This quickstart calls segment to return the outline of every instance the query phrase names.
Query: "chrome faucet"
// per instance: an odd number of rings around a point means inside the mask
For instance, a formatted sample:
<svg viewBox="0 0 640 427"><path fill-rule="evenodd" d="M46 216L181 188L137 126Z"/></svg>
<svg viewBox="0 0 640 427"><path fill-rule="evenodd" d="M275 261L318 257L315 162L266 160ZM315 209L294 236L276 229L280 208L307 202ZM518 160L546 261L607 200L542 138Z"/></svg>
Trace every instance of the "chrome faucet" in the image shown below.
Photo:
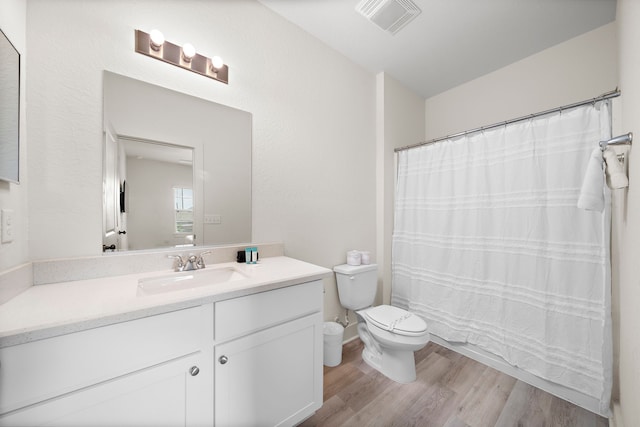
<svg viewBox="0 0 640 427"><path fill-rule="evenodd" d="M180 255L168 255L168 258L174 259L176 260L175 267L175 271L181 272L182 271L190 271L195 270L202 269L206 267L204 260L203 255L211 253L211 251L206 251L199 254L200 255L191 254L185 259Z"/></svg>

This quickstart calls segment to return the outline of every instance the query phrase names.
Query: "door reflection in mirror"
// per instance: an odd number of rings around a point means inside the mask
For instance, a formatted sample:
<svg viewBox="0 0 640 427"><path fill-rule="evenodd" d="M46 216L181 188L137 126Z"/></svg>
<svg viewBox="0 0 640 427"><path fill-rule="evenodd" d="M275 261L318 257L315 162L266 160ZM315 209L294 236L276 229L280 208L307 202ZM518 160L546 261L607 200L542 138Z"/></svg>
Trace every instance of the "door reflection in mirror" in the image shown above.
<svg viewBox="0 0 640 427"><path fill-rule="evenodd" d="M115 156L105 155L106 171L115 171L113 178L106 172L105 179L115 183L104 187L107 194L117 187L126 193L122 196L119 191L118 199L120 203L118 208L111 203L105 203L105 209L109 210L108 220L106 239L110 238L107 233L114 233L114 242L119 250L130 250L189 245L194 245L193 218L194 209L193 190L193 149L163 142L146 140L125 136L118 136L114 144L115 148L108 151L119 153ZM115 196L108 195L107 200L114 200ZM109 165L110 161L116 164ZM111 208L115 213L111 214Z"/></svg>

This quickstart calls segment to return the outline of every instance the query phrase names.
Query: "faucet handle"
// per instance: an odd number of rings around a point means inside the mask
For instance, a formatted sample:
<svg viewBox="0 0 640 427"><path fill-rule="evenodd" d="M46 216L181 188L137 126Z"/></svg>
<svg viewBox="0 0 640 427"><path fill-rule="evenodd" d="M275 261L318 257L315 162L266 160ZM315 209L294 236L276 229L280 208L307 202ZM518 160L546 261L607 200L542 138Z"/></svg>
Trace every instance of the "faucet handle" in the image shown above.
<svg viewBox="0 0 640 427"><path fill-rule="evenodd" d="M181 255L167 255L168 258L177 260L176 264L176 271L181 271L183 270L185 266L185 262L182 257Z"/></svg>
<svg viewBox="0 0 640 427"><path fill-rule="evenodd" d="M209 254L213 251L205 251L201 253L200 253L198 257L197 264L197 268L201 269L206 267L203 256L207 254Z"/></svg>

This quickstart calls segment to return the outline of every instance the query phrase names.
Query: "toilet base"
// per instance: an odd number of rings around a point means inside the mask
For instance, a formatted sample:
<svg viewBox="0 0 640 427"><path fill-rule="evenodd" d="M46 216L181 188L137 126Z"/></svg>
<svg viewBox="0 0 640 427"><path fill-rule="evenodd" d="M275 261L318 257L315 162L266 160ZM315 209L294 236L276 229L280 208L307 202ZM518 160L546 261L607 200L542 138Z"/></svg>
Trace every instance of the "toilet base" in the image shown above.
<svg viewBox="0 0 640 427"><path fill-rule="evenodd" d="M391 379L399 383L410 383L416 380L415 360L414 352L424 347L429 340L429 333L418 336L407 336L397 335L368 324L361 311L357 311L358 321L358 334L364 345L362 357L367 364Z"/></svg>
<svg viewBox="0 0 640 427"><path fill-rule="evenodd" d="M416 380L415 359L413 351L402 350L398 351L387 348L384 349L382 353L378 353L365 346L362 353L363 360L370 366L380 372L387 377L399 383L410 383Z"/></svg>

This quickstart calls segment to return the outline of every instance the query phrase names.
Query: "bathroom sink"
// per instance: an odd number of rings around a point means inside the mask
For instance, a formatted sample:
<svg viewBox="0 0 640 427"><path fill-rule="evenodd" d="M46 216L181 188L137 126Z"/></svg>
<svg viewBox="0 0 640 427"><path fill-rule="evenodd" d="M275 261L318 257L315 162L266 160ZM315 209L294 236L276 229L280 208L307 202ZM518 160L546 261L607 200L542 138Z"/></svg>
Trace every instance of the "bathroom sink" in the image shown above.
<svg viewBox="0 0 640 427"><path fill-rule="evenodd" d="M148 295L159 294L176 291L236 281L246 279L248 276L232 267L226 267L222 268L209 268L198 270L178 272L162 276L138 279L138 295Z"/></svg>

